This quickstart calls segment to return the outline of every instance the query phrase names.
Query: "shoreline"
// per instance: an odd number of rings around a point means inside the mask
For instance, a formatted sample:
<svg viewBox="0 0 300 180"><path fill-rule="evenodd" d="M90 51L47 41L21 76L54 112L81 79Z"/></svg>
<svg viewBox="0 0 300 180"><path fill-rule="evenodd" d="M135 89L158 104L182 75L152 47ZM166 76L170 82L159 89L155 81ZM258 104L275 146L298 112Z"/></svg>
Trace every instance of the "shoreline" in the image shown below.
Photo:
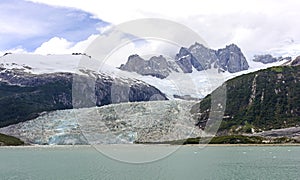
<svg viewBox="0 0 300 180"><path fill-rule="evenodd" d="M208 144L204 145L206 144L203 145L199 144L195 144L195 146L201 146L216 147L235 147L244 146L242 147L249 146L263 146L261 147L266 146L300 146L300 144ZM187 146L194 146L194 144L187 144Z"/></svg>
<svg viewBox="0 0 300 180"><path fill-rule="evenodd" d="M108 144L88 145L34 145L14 146L0 146L0 149L9 148L50 148L48 149L55 148L76 148L80 147L87 148L96 148L93 146L97 146L99 147L104 146L102 147L107 147L112 146L110 147L117 146L130 147L134 146L145 147L149 146L154 147L154 146L161 147L165 146L166 147L182 146L183 147L245 147L249 146L254 147L260 147L271 146L269 147L275 146L279 146L277 147L284 146L300 146L300 143L296 144L187 144L183 145L163 144Z"/></svg>

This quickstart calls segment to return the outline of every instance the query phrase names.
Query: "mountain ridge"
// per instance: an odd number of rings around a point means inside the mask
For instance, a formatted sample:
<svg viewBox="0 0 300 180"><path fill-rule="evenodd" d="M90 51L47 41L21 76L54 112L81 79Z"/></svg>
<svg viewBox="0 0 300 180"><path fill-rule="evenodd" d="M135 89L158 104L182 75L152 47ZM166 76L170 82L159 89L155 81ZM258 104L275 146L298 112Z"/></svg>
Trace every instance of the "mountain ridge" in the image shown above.
<svg viewBox="0 0 300 180"><path fill-rule="evenodd" d="M143 75L150 75L159 78L164 79L169 75L171 71L187 73L192 73L193 69L199 71L207 70L212 68L216 68L220 72L229 71L227 72L234 73L249 69L248 63L241 50L237 45L233 44L228 45L224 48L216 50L210 49L201 44L196 43L187 48L182 46L179 51L175 56L173 61L169 60L168 62L162 55L153 57L148 60L145 60L138 55L133 55L129 56L127 62L118 68L125 71L134 72ZM155 63L153 59L157 60Z"/></svg>

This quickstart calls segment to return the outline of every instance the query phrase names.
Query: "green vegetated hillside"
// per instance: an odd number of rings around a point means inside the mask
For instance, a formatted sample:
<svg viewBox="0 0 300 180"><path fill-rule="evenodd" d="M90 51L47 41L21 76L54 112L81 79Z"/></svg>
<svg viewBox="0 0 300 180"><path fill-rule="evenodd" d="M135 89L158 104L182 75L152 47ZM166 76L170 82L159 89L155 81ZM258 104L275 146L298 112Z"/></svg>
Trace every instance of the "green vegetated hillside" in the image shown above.
<svg viewBox="0 0 300 180"><path fill-rule="evenodd" d="M226 107L223 119L218 132L222 134L244 132L248 133L254 130L256 131L292 127L300 125L300 66L278 66L243 75L227 81L225 84L227 91ZM193 107L191 111L195 116L198 126L204 128L209 117L211 104L211 98L213 94L218 92L218 88L210 95L205 98L198 104Z"/></svg>
<svg viewBox="0 0 300 180"><path fill-rule="evenodd" d="M10 136L2 134L0 134L0 146L13 146L24 145L24 142L17 138Z"/></svg>

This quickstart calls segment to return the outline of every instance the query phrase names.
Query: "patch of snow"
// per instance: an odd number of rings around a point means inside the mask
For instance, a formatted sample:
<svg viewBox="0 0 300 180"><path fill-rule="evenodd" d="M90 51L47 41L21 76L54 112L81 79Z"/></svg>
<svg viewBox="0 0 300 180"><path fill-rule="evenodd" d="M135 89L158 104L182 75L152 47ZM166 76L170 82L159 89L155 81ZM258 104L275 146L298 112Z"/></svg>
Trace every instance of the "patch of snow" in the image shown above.
<svg viewBox="0 0 300 180"><path fill-rule="evenodd" d="M179 58L179 60L189 57L190 55L189 54L184 56L183 56Z"/></svg>
<svg viewBox="0 0 300 180"><path fill-rule="evenodd" d="M3 67L7 69L11 69L15 68L19 69L23 69L29 72L36 74L48 73L59 72L75 72L78 66L78 64L82 56L64 55L43 55L31 54L27 53L29 54L12 54L0 57L0 64L1 64L5 65Z"/></svg>

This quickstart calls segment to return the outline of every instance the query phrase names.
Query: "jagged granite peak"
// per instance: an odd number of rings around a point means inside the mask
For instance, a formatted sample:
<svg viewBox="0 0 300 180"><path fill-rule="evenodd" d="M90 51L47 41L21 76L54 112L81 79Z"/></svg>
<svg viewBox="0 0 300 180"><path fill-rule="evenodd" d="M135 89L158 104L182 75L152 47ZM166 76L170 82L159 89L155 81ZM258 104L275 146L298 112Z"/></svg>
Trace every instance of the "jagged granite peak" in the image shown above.
<svg viewBox="0 0 300 180"><path fill-rule="evenodd" d="M219 68L223 69L225 71L229 71L227 72L233 73L241 71L246 70L250 67L249 66L246 59L241 50L238 46L234 44L229 44L231 45L228 45L224 48L217 51L218 60L217 64Z"/></svg>
<svg viewBox="0 0 300 180"><path fill-rule="evenodd" d="M128 57L128 61L120 66L120 69L123 70L131 72L135 72L142 75L150 75L161 79L165 78L169 75L171 71L178 71L176 67L172 61L167 61L166 58L161 55L159 56L154 56L149 59L150 60L145 60L138 55L136 54L135 54Z"/></svg>
<svg viewBox="0 0 300 180"><path fill-rule="evenodd" d="M179 66L183 69L183 72L187 73L191 73L193 68L193 67L198 71L206 70L211 68L213 63L214 63L219 59L216 55L216 51L208 48L203 45L196 42L196 43L188 48L181 48L175 59L176 59ZM189 71L184 71L185 67L189 69ZM181 66L185 64L189 66L183 67Z"/></svg>
<svg viewBox="0 0 300 180"><path fill-rule="evenodd" d="M196 61L192 54L190 52L187 48L181 47L179 52L180 53L176 54L175 60L177 64L181 69L184 73L191 73L193 68L192 62L195 62Z"/></svg>
<svg viewBox="0 0 300 180"><path fill-rule="evenodd" d="M217 69L221 72L227 71L231 73L247 70L249 66L241 50L237 45L233 44L229 45L222 49L216 50L211 49L197 42L188 48L182 46L179 51L175 56L175 62L166 60L163 56L155 56L149 59L150 60L145 60L138 55L133 55L129 56L128 61L120 66L120 69L131 72L135 72L142 75L149 75L163 79L167 77L172 71L179 72L178 69L180 69L184 73L192 73L195 68L196 71L200 71L207 70L213 68Z"/></svg>
<svg viewBox="0 0 300 180"><path fill-rule="evenodd" d="M180 68L181 68L184 73L191 73L194 67L197 71L199 71L206 70L211 68L213 63L217 61L219 59L216 55L216 51L208 48L203 45L196 42L196 43L188 48L186 48L182 47L179 52L176 56L175 58L176 62Z"/></svg>
<svg viewBox="0 0 300 180"><path fill-rule="evenodd" d="M216 54L216 51L212 49L210 49L203 45L196 42L194 45L190 46L189 50L195 58L197 61L198 62L193 64L194 66L198 71L210 69L213 63L214 63L219 60Z"/></svg>
<svg viewBox="0 0 300 180"><path fill-rule="evenodd" d="M227 71L233 73L248 69L249 67L248 63L247 63L246 59L238 46L234 44L229 45L222 49L217 50L217 51L206 47L203 45L196 42L196 43L191 46L187 49L188 48L181 48L179 52L175 58L177 63L184 73L191 73L194 67L198 71L207 70L213 68L211 67L217 68L221 71Z"/></svg>
<svg viewBox="0 0 300 180"><path fill-rule="evenodd" d="M291 61L291 57L276 57L278 58L271 56L273 55L267 54L263 54L265 55L254 55L254 57L253 61L256 62L260 62L264 64L272 63L284 60Z"/></svg>

